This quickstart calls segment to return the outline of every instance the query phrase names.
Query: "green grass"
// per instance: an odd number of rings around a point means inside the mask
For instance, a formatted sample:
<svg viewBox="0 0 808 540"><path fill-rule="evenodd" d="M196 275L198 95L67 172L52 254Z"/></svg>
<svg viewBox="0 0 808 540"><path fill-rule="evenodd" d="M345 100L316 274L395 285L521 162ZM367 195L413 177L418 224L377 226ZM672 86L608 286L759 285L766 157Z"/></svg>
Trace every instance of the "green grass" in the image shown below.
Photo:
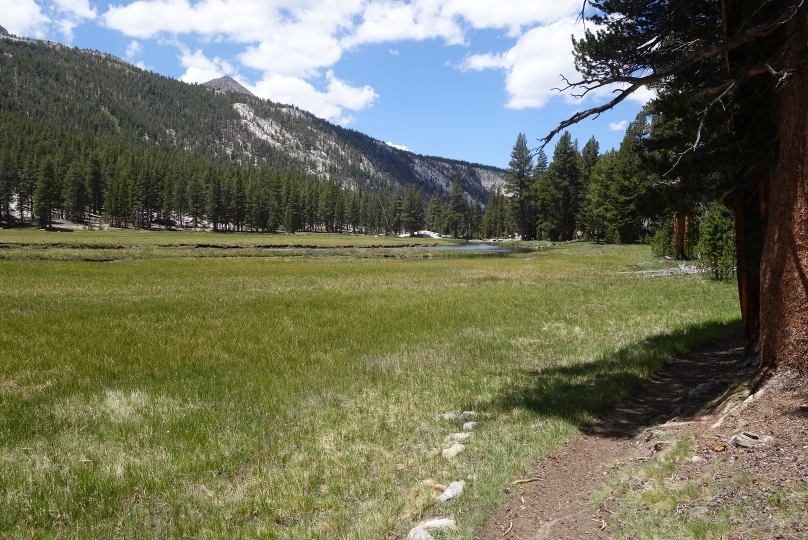
<svg viewBox="0 0 808 540"><path fill-rule="evenodd" d="M195 231L139 230L39 230L26 228L0 230L0 260L60 260L109 262L164 258L281 257L332 256L347 256L355 258L372 258L424 256L423 249L412 250L417 247L457 244L462 241L449 239L381 237L349 234L318 234L312 233L284 234L217 233ZM429 256L449 257L458 254L432 252Z"/></svg>
<svg viewBox="0 0 808 540"><path fill-rule="evenodd" d="M655 370L669 355L739 329L734 287L695 276L649 278L626 271L653 264L648 247L576 245L543 250L541 254L488 259L423 257L414 249L405 258L376 256L380 250L265 257L163 255L106 263L65 260L0 259L0 537L151 537L376 538L405 533L413 522L427 515L453 515L460 528L453 538L469 538L510 481ZM89 244L118 243L157 251L156 243L195 244L197 233L41 232L0 231L0 242L31 242L28 237L83 236L71 249L78 255L95 250ZM479 424L463 453L449 462L440 456L446 435L461 428L459 422L441 420L441 412L476 409ZM442 484L465 478L467 489L459 499L438 506L429 479ZM205 242L277 243L277 236L204 234ZM346 244L343 236L314 235L312 241L332 246Z"/></svg>

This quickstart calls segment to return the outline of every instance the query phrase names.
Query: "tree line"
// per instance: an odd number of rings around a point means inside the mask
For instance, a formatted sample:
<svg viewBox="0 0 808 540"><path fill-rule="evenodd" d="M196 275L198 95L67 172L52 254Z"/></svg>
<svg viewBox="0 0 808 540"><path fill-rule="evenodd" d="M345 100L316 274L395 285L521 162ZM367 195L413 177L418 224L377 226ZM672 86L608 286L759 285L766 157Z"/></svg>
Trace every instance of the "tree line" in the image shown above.
<svg viewBox="0 0 808 540"><path fill-rule="evenodd" d="M147 148L89 135L59 131L0 112L0 221L8 225L32 223L48 228L59 218L85 223L103 221L115 227L206 227L216 231L310 231L385 234L415 233L424 228L455 237L480 237L484 223L482 202L479 195L473 201L464 193L458 180L454 181L448 198L435 191L427 202L417 186L374 191L350 189L340 183L303 175L293 170L277 170L212 162L172 148Z"/></svg>
<svg viewBox="0 0 808 540"><path fill-rule="evenodd" d="M660 143L670 128L665 119L652 107L648 107L630 124L618 149L611 149L601 154L598 141L592 136L580 151L577 143L566 130L558 139L550 163L542 148L535 153L529 149L525 134L519 134L512 151L503 194L493 194L485 214L493 216L500 206L504 209L502 220L493 220L518 233L525 240L569 241L579 239L613 243L649 242L657 255L681 259L697 259L719 279L732 278L735 274L734 250L735 242L731 213L715 191L703 190L686 200L672 193L664 179L663 161L659 154L664 151Z"/></svg>

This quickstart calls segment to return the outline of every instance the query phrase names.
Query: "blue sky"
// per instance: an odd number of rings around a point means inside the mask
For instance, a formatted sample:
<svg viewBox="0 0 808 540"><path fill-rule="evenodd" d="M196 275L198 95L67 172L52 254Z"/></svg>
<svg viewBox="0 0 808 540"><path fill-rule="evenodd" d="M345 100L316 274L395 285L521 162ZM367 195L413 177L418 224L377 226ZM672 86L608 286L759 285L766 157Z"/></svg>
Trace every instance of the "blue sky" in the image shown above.
<svg viewBox="0 0 808 540"><path fill-rule="evenodd" d="M122 0L122 4L102 5L83 0L0 0L0 24L15 35L49 39L79 47L109 52L143 68L188 82L202 82L224 75L232 76L262 98L293 104L329 120L415 152L505 167L518 133L525 133L532 147L557 124L579 110L604 102L609 94L602 91L579 102L552 89L561 84L560 73L574 79L570 35L583 33L583 25L575 20L582 0ZM620 144L627 122L633 120L650 93L643 92L595 120L586 120L570 130L582 145L594 134L603 151Z"/></svg>

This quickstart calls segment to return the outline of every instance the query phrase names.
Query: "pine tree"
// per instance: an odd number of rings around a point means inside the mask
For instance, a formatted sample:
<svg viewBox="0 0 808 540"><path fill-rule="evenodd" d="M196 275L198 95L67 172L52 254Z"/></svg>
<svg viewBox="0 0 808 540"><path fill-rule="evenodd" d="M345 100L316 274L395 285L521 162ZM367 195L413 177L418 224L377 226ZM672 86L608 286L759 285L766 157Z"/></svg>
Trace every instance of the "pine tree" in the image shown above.
<svg viewBox="0 0 808 540"><path fill-rule="evenodd" d="M526 136L520 132L512 151L508 172L505 178L505 192L510 195L511 204L518 224L519 230L523 240L530 240L534 238L534 198L532 186L533 180L532 174L534 166L532 154L527 144Z"/></svg>
<svg viewBox="0 0 808 540"><path fill-rule="evenodd" d="M63 187L63 198L67 218L71 220L80 222L84 220L86 207L89 200L86 179L86 172L80 163L75 159L70 165L64 178Z"/></svg>
<svg viewBox="0 0 808 540"><path fill-rule="evenodd" d="M61 183L56 175L55 165L54 161L50 156L46 156L42 161L39 170L34 197L35 203L34 211L40 227L52 227L53 219L53 212L62 206L62 190Z"/></svg>
<svg viewBox="0 0 808 540"><path fill-rule="evenodd" d="M466 235L465 226L468 210L465 195L457 178L455 178L450 191L450 198L448 206L444 215L445 222L445 226L455 239Z"/></svg>
<svg viewBox="0 0 808 540"><path fill-rule="evenodd" d="M574 143L569 132L565 132L560 138L554 150L553 160L546 172L537 184L537 198L540 216L539 227L550 240L557 240L568 241L575 238L576 226L576 219L580 208L582 180L581 175L580 155L577 148L577 141Z"/></svg>

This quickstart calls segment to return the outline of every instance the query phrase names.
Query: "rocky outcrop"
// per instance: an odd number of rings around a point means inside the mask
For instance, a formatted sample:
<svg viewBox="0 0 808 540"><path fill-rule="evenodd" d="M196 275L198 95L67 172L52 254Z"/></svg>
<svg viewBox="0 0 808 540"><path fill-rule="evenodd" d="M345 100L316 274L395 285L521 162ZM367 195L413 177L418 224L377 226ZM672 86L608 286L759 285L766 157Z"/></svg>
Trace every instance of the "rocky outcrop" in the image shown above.
<svg viewBox="0 0 808 540"><path fill-rule="evenodd" d="M240 93L255 97L250 91L229 76L225 76L203 83L202 85L218 91Z"/></svg>

